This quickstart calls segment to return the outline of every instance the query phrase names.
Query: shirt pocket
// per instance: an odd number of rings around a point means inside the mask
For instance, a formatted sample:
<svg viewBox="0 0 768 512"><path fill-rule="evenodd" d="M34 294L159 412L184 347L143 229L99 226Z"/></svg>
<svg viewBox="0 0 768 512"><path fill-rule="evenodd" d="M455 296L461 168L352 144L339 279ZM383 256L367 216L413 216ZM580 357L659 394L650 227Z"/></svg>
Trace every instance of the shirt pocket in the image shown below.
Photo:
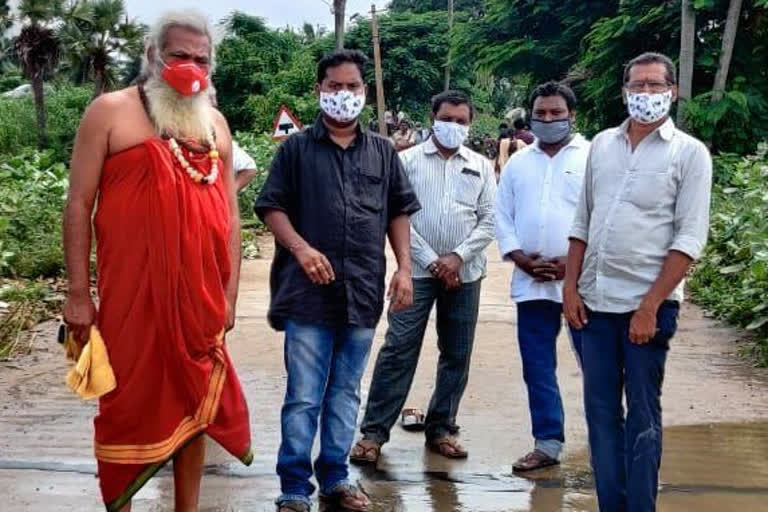
<svg viewBox="0 0 768 512"><path fill-rule="evenodd" d="M478 204L479 198L482 188L482 178L480 172L469 169L466 169L452 179L452 197L455 202L463 206L475 209Z"/></svg>
<svg viewBox="0 0 768 512"><path fill-rule="evenodd" d="M564 201L573 204L577 204L582 192L584 181L584 174L576 171L570 171L566 170L564 173L564 183L562 192Z"/></svg>
<svg viewBox="0 0 768 512"><path fill-rule="evenodd" d="M653 210L658 208L667 201L674 188L674 178L676 166L671 165L658 170L653 170L635 171L629 177L628 184L625 191L624 200L643 210Z"/></svg>
<svg viewBox="0 0 768 512"><path fill-rule="evenodd" d="M383 207L383 192L384 182L381 169L375 169L371 167L361 167L357 174L357 188L356 192L359 202L364 207L376 211L380 211Z"/></svg>

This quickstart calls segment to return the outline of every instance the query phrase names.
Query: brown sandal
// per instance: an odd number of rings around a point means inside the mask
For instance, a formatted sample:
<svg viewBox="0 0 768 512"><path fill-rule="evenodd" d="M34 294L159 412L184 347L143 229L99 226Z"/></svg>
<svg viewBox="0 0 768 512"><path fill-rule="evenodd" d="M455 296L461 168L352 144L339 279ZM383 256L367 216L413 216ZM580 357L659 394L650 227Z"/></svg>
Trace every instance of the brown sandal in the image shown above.
<svg viewBox="0 0 768 512"><path fill-rule="evenodd" d="M375 441L367 439L361 439L352 448L349 458L352 463L363 465L376 464L380 456L381 450L381 444Z"/></svg>
<svg viewBox="0 0 768 512"><path fill-rule="evenodd" d="M535 450L517 460L512 467L514 472L522 473L542 469L553 466L558 465L559 461L551 457L539 450Z"/></svg>
<svg viewBox="0 0 768 512"><path fill-rule="evenodd" d="M336 487L327 494L322 494L321 498L335 504L342 510L357 512L364 512L368 511L372 504L370 499L363 489L357 485L347 484L341 484Z"/></svg>
<svg viewBox="0 0 768 512"><path fill-rule="evenodd" d="M426 444L431 451L435 453L450 459L464 459L468 457L468 451L458 443L458 441L453 437L448 436L432 441L428 441Z"/></svg>

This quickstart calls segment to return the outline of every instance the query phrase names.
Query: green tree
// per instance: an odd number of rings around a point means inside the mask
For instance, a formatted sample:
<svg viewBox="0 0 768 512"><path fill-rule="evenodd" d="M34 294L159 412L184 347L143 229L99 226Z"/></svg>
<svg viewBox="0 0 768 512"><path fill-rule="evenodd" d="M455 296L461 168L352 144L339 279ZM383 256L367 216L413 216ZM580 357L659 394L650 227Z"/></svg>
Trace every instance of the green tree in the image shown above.
<svg viewBox="0 0 768 512"><path fill-rule="evenodd" d="M450 46L448 34L448 13L444 11L417 13L410 12L395 13L379 17L379 30L385 95L388 108L414 113L425 112L431 96L443 90L444 82L444 67ZM372 59L373 55L371 29L369 20L360 20L347 32L347 46L361 50ZM453 86L470 90L471 84L467 73L468 67L457 64L454 69ZM375 93L373 72L371 68L366 79L372 87L371 96Z"/></svg>
<svg viewBox="0 0 768 512"><path fill-rule="evenodd" d="M132 63L141 55L146 27L129 19L126 13L123 0L79 0L72 5L65 18L65 23L60 32L62 42L67 49L67 59L71 72L76 83L81 83L92 79L94 86L94 98L119 83L119 64L122 58Z"/></svg>
<svg viewBox="0 0 768 512"><path fill-rule="evenodd" d="M393 0L389 5L390 12L397 13L407 12L422 13L444 10L448 9L448 0ZM454 7L456 11L465 11L477 15L483 12L485 0L456 0Z"/></svg>
<svg viewBox="0 0 768 512"><path fill-rule="evenodd" d="M511 77L528 72L536 83L552 79L563 79L578 60L583 39L589 32L595 21L614 12L618 0L586 0L582 1L540 0L487 0L482 16L458 27L454 42L456 59L471 62L475 68L489 71L499 76Z"/></svg>
<svg viewBox="0 0 768 512"><path fill-rule="evenodd" d="M319 54L333 46L332 40L320 40L308 46L302 43L303 36L286 30L275 30L268 27L262 19L235 11L224 23L226 34L218 49L218 65L214 79L218 92L219 107L235 130L250 130L263 131L271 128L271 122L281 103L285 103L299 114L303 121L316 113L316 100L308 101L307 96L313 92L315 63Z"/></svg>
<svg viewBox="0 0 768 512"><path fill-rule="evenodd" d="M38 139L40 147L46 147L48 143L46 127L46 116L44 90L44 79L54 71L59 61L60 43L58 37L50 26L57 20L62 11L62 0L22 0L19 6L20 18L26 22L21 31L14 41L14 52L26 77L31 81L35 102L38 130Z"/></svg>

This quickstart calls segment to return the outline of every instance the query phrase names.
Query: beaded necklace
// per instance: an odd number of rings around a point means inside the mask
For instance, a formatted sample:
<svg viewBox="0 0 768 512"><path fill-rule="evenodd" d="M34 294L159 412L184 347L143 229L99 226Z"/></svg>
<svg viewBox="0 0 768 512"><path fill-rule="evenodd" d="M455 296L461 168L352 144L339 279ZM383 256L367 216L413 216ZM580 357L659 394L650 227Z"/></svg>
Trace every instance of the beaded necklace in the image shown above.
<svg viewBox="0 0 768 512"><path fill-rule="evenodd" d="M203 152L207 151L211 164L211 168L208 175L203 174L193 167L185 157L181 148L184 147L190 152L197 153L201 152L184 142L179 143L176 139L166 133L162 133L161 136L164 140L168 140L169 147L174 157L178 163L190 177L194 182L211 185L216 181L219 173L218 165L219 159L219 153L216 148L215 141L215 132L213 129L206 141L206 147ZM138 90L142 104L147 114L155 125L149 106L149 101L144 88L143 83L138 83Z"/></svg>

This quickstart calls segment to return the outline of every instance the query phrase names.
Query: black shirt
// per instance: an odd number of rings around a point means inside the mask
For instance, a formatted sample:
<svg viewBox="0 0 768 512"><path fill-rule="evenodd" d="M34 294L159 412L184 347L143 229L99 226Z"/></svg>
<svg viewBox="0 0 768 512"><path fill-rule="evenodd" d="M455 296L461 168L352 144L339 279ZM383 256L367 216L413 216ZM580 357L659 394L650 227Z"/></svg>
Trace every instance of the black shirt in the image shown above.
<svg viewBox="0 0 768 512"><path fill-rule="evenodd" d="M403 170L397 153L387 139L359 129L355 141L345 150L332 141L320 115L312 127L289 137L279 148L271 166L268 178L255 205L255 211L262 220L268 210L281 210L287 214L294 228L311 246L325 255L332 265L336 279L330 285L316 285L311 282L295 258L288 250L277 244L270 277L271 295L269 322L275 329L282 330L286 319L304 323L338 326L352 325L369 328L375 327L383 310L386 265L385 256L385 239L390 221L403 214L411 215L421 208Z"/></svg>

